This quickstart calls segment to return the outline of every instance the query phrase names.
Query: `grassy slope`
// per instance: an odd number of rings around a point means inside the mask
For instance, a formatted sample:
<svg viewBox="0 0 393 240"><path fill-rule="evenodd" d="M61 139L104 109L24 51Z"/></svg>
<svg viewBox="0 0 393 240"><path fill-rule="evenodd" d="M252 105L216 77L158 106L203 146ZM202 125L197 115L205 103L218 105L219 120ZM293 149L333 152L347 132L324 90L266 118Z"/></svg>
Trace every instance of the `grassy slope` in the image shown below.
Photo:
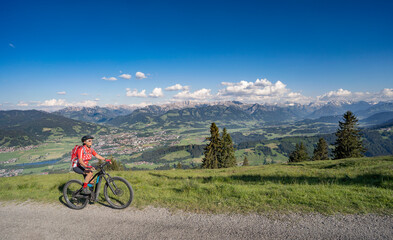
<svg viewBox="0 0 393 240"><path fill-rule="evenodd" d="M264 213L273 211L290 212L351 213L371 213L393 214L393 156L384 157L307 162L292 164L276 164L261 166L211 170L180 170L129 172L112 172L112 176L121 176L127 179L133 186L135 193L133 206L142 207L150 205L196 212L237 212L241 213L252 212ZM60 189L65 182L72 178L81 178L75 173L43 176L25 176L0 179L0 200L4 201L11 200L23 201L29 199L45 202L58 202L61 195Z"/></svg>

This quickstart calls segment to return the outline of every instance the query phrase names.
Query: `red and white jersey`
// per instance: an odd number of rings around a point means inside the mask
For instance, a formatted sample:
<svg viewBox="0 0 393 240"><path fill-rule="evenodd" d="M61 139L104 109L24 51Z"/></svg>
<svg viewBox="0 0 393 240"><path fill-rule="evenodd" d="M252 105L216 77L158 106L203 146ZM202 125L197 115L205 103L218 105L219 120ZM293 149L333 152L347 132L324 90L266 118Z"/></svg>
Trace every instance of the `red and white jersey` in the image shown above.
<svg viewBox="0 0 393 240"><path fill-rule="evenodd" d="M96 156L97 153L96 153L94 149L87 147L84 144L84 146L79 148L78 151L78 159L82 159L85 164L88 165L89 162L92 158L92 156Z"/></svg>

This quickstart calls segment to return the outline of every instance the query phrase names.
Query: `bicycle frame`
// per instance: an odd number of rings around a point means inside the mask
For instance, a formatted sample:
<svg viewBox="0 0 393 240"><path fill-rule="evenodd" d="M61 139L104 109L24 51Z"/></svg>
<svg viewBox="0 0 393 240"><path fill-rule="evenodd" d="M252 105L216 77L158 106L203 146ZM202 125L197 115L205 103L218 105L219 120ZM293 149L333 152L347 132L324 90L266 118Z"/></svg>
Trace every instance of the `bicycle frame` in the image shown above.
<svg viewBox="0 0 393 240"><path fill-rule="evenodd" d="M111 181L111 177L106 171L105 173L104 167L109 163L107 162L98 167L101 169L97 172L88 183L88 184L92 184L92 182L97 176L97 180L95 182L93 194L91 194L91 199L94 203L95 202L99 199L98 198L100 191L102 180L103 177L113 193L115 193L115 191L111 185L109 184ZM79 193L82 189L81 187L80 191L78 191ZM117 188L115 184L113 183L115 186Z"/></svg>

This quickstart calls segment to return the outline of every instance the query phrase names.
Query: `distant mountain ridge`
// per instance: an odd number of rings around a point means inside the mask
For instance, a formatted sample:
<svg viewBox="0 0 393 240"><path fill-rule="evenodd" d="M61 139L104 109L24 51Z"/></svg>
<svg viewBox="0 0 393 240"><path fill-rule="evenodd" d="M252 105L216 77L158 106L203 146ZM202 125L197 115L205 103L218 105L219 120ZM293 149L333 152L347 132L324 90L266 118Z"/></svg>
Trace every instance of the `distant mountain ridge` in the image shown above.
<svg viewBox="0 0 393 240"><path fill-rule="evenodd" d="M374 114L366 118L361 120L361 122L372 125L382 124L387 122L391 120L393 121L393 111L390 111L386 112L382 112Z"/></svg>
<svg viewBox="0 0 393 240"><path fill-rule="evenodd" d="M288 122L301 121L307 119L318 119L324 122L335 122L344 113L349 110L354 112L359 119L369 117L371 113L378 113L378 111L389 109L393 112L393 104L387 103L382 103L374 104L363 102L350 103L346 102L342 104L336 102L316 107L311 105L303 105L283 106L255 104L248 104L237 102L223 102L225 103L205 104L196 104L192 107L167 109L154 105L139 109L128 115L117 117L110 120L106 123L117 126L126 124L131 125L139 122L144 123L154 123L166 124L179 122L202 121L259 121L266 124L276 124Z"/></svg>
<svg viewBox="0 0 393 240"><path fill-rule="evenodd" d="M105 107L107 108L97 106L92 108L84 107L68 107L57 111L52 113L54 114L62 116L76 120L87 122L101 123L106 122L116 117L129 114L133 112L134 108L129 108L121 107L115 108Z"/></svg>
<svg viewBox="0 0 393 240"><path fill-rule="evenodd" d="M109 131L107 127L85 122L75 120L54 114L35 110L28 110L24 111L18 110L12 110L10 111L0 111L0 146L24 146L38 144L45 140L50 136L54 135L59 136L79 136L83 134L93 134L99 132L105 133Z"/></svg>
<svg viewBox="0 0 393 240"><path fill-rule="evenodd" d="M393 103L388 102L370 103L362 101L356 102L343 101L343 102L334 101L323 104L318 104L314 103L306 105L297 104L287 105L278 105L242 103L237 101L217 102L193 102L188 101L157 105L150 105L140 108L133 109L121 108L116 109L99 107L89 108L68 108L57 111L56 114L82 121L98 123L106 123L117 126L126 124L147 123L164 123L186 121L227 121L231 120L242 121L261 121L267 124L272 124L293 121L301 121L307 119L311 120L326 117L330 118L329 122L340 116L348 110L352 111L360 119L366 118L381 112L393 111Z"/></svg>

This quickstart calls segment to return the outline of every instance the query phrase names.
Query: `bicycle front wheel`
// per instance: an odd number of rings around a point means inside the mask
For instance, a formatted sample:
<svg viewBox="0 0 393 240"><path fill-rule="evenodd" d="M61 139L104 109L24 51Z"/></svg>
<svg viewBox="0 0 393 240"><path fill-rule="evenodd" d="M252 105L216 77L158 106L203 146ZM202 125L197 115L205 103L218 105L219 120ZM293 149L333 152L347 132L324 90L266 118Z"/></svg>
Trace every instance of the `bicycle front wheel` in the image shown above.
<svg viewBox="0 0 393 240"><path fill-rule="evenodd" d="M124 179L125 178L117 177L113 177L105 184L104 189L104 195L107 202L114 208L118 209L122 209L128 207L131 203L133 199L133 190L129 182Z"/></svg>
<svg viewBox="0 0 393 240"><path fill-rule="evenodd" d="M66 183L63 189L63 196L65 201L70 208L76 209L80 209L84 208L87 204L88 202L88 198L80 193L83 185L81 181L77 180L70 180L70 181Z"/></svg>

